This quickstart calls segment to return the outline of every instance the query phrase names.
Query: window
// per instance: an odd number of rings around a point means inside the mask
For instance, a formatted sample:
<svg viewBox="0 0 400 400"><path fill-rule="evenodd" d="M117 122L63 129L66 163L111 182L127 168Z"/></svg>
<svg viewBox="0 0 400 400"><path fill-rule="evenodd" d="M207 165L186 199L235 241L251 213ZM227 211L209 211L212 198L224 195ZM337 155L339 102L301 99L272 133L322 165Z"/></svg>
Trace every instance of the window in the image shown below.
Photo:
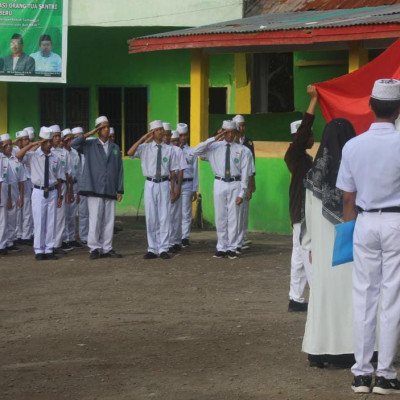
<svg viewBox="0 0 400 400"><path fill-rule="evenodd" d="M85 131L89 130L89 88L40 88L40 122L41 126L49 126L57 124L61 126L61 128L66 127L72 128L80 125Z"/></svg>
<svg viewBox="0 0 400 400"><path fill-rule="evenodd" d="M292 53L264 53L260 54L253 54L252 59L252 113L278 112L288 112L294 110L293 66L293 58Z"/></svg>
<svg viewBox="0 0 400 400"><path fill-rule="evenodd" d="M227 114L227 87L209 87L209 114ZM190 87L179 87L179 122L184 122L188 124L190 123Z"/></svg>
<svg viewBox="0 0 400 400"><path fill-rule="evenodd" d="M147 93L147 87L118 88L112 87L103 87L99 89L99 115L105 115L109 119L111 127L114 127L116 138L116 143L120 146L123 153L145 133L147 132L148 106Z"/></svg>

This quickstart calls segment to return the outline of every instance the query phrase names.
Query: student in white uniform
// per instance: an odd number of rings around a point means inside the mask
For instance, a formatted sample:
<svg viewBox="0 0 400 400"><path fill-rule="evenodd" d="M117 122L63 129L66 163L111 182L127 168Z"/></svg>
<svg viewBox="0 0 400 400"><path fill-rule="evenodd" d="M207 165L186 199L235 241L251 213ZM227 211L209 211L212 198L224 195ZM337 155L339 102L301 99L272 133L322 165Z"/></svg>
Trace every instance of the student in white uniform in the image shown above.
<svg viewBox="0 0 400 400"><path fill-rule="evenodd" d="M24 183L24 199L23 206L17 209L17 243L32 246L33 244L33 226L32 209L31 202L32 188L30 170L30 165L23 161L23 166L25 170L26 179ZM30 143L28 130L24 129L23 131L18 132L19 145L19 149L14 148L15 154L21 149L26 146Z"/></svg>
<svg viewBox="0 0 400 400"><path fill-rule="evenodd" d="M158 255L163 259L169 259L170 255L168 254L169 244L169 235L170 213L171 203L174 199L174 189L175 175L174 171L179 169L180 166L174 148L163 143L163 135L164 131L162 121L157 120L150 123L150 131L137 141L128 151L128 156L135 158L139 158L141 162L143 176L146 178L145 184L144 195L146 211L146 223L148 246L148 252L144 255L144 259L155 259ZM152 137L153 141L146 143Z"/></svg>
<svg viewBox="0 0 400 400"><path fill-rule="evenodd" d="M177 123L177 129L179 136L180 145L184 154L188 166L183 173L181 198L182 196L182 247L184 248L190 245L190 236L192 217L192 202L197 201L197 194L199 186L198 171L198 158L195 154L193 149L188 145L189 135L188 125L184 123Z"/></svg>
<svg viewBox="0 0 400 400"><path fill-rule="evenodd" d="M400 111L400 81L392 79L383 79L375 82L370 99L370 106L375 115L375 121L366 132L348 142L344 148L336 186L344 191L343 204L344 221L356 220L354 235L353 299L354 321L353 327L355 362L352 368L354 379L352 383L352 390L359 393L370 393L372 382L372 377L375 371L375 380L372 391L379 394L400 394L400 384L394 362L398 347L400 328L400 199L400 136L394 125ZM378 306L380 302L378 350L378 362L376 372L371 362L377 335Z"/></svg>
<svg viewBox="0 0 400 400"><path fill-rule="evenodd" d="M194 153L199 156L207 158L215 175L214 186L214 198L215 220L218 238L217 247L217 251L213 257L217 258L227 257L231 259L238 258L236 251L238 244L238 221L239 207L242 202L247 190L249 171L249 158L241 145L233 141L237 124L233 121L224 121L222 127L222 131L216 135L197 145L194 149Z"/></svg>
<svg viewBox="0 0 400 400"><path fill-rule="evenodd" d="M82 244L86 245L88 240L89 222L89 215L87 197L79 194L77 194L76 199L77 205L78 203L79 238ZM80 167L77 179L78 179L78 186L82 177L85 161L85 157L83 153L78 153L80 160ZM82 127L76 127L71 130L75 138L80 135L84 133L84 132Z"/></svg>
<svg viewBox="0 0 400 400"><path fill-rule="evenodd" d="M180 166L179 170L175 171L175 173L178 178L174 184L174 190L175 196L174 200L171 205L170 224L170 247L169 251L175 253L181 250L182 224L182 195L181 197L182 189L183 175L184 171L188 166L183 152L179 146L179 133L176 131L172 131L171 142L170 144L172 145L176 153Z"/></svg>
<svg viewBox="0 0 400 400"><path fill-rule="evenodd" d="M61 188L62 192L62 204L60 208L57 208L56 233L54 252L57 254L66 254L64 253L73 249L73 248L63 241L63 238L65 227L66 203L70 203L72 187L70 177L70 163L69 152L65 149L63 147L61 135L61 129L57 124L49 127L53 133L52 146L51 152L60 159L61 171L61 180L62 184Z"/></svg>
<svg viewBox="0 0 400 400"><path fill-rule="evenodd" d="M238 246L235 252L240 255L243 249L245 239L245 235L247 231L248 223L249 202L252 197L252 185L249 185L246 191L245 196L242 203L239 207L238 224ZM254 178L255 174L255 164L253 154L249 148L243 145L244 150L247 155L248 159L249 171L249 182ZM237 128L235 134L235 142L240 144L240 125L236 122Z"/></svg>
<svg viewBox="0 0 400 400"><path fill-rule="evenodd" d="M69 153L70 171L70 176L72 187L72 189L69 201L65 205L65 228L63 238L63 243L66 243L66 247L79 248L84 247L77 241L75 236L76 220L77 196L77 183L81 168L81 163L79 155L77 151L71 147L71 142L74 137L74 135L70 129L64 129L62 132L62 138L64 145L64 149Z"/></svg>
<svg viewBox="0 0 400 400"><path fill-rule="evenodd" d="M32 196L32 206L34 226L34 248L36 260L53 260L58 258L53 253L55 238L56 214L56 209L62 206L61 177L61 164L58 158L51 151L53 133L51 129L46 127L41 127L39 135L40 141L34 142L20 150L17 156L19 160L25 160L31 165L31 179L33 187Z"/></svg>
<svg viewBox="0 0 400 400"><path fill-rule="evenodd" d="M7 251L17 251L21 250L14 244L16 237L17 211L23 206L24 192L24 181L26 180L24 168L23 166L16 157L13 151L11 136L7 133L0 136L2 144L3 159L2 164L2 171L1 171L3 180L2 189L2 198L6 201L7 217L7 240L6 247Z"/></svg>

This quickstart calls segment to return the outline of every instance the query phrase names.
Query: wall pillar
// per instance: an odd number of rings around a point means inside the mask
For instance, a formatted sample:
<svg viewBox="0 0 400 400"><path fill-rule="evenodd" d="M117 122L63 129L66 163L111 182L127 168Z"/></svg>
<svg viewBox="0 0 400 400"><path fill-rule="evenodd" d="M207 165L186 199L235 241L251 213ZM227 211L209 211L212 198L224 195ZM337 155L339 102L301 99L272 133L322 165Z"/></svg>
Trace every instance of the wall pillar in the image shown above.
<svg viewBox="0 0 400 400"><path fill-rule="evenodd" d="M235 92L236 106L235 110L237 114L251 114L251 82L248 76L247 69L247 59L248 55L244 53L235 53L234 56L235 87Z"/></svg>
<svg viewBox="0 0 400 400"><path fill-rule="evenodd" d="M8 87L7 86L7 82L0 82L0 134L2 134L8 132L8 106L7 91Z"/></svg>
<svg viewBox="0 0 400 400"><path fill-rule="evenodd" d="M193 49L191 55L190 86L191 86L190 97L190 144L192 147L207 139L209 135L209 113L208 109L209 105L209 56L200 49Z"/></svg>
<svg viewBox="0 0 400 400"><path fill-rule="evenodd" d="M360 41L351 41L353 42L349 42L349 73L350 73L358 69L364 65L368 63L368 50L363 48Z"/></svg>

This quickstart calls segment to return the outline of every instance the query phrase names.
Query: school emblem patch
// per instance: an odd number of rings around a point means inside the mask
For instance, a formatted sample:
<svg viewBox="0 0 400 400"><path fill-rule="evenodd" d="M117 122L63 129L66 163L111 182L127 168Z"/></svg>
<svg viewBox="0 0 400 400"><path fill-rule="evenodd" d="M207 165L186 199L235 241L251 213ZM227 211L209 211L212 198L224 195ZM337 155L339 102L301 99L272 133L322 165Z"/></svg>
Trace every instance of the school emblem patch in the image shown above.
<svg viewBox="0 0 400 400"><path fill-rule="evenodd" d="M166 162L164 163L168 162L168 158L167 157L163 157L163 162Z"/></svg>
<svg viewBox="0 0 400 400"><path fill-rule="evenodd" d="M239 163L239 159L237 158L235 158L234 161L236 164Z"/></svg>
<svg viewBox="0 0 400 400"><path fill-rule="evenodd" d="M114 149L113 152L114 155L117 155L118 153L117 149Z"/></svg>

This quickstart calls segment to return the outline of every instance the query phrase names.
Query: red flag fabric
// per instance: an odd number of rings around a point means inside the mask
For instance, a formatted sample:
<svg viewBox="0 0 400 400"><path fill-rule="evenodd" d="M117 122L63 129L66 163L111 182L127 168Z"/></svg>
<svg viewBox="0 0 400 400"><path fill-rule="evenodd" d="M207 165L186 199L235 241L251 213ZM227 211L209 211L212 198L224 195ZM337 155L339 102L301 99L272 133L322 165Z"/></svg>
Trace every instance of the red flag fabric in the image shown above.
<svg viewBox="0 0 400 400"><path fill-rule="evenodd" d="M327 122L335 118L347 118L353 125L358 135L369 129L370 125L374 119L373 114L369 107L369 101L371 92L375 81L379 79L396 79L400 80L400 38L393 45L372 61L359 69L348 74L325 82L315 84L319 95L319 102L322 113Z"/></svg>

